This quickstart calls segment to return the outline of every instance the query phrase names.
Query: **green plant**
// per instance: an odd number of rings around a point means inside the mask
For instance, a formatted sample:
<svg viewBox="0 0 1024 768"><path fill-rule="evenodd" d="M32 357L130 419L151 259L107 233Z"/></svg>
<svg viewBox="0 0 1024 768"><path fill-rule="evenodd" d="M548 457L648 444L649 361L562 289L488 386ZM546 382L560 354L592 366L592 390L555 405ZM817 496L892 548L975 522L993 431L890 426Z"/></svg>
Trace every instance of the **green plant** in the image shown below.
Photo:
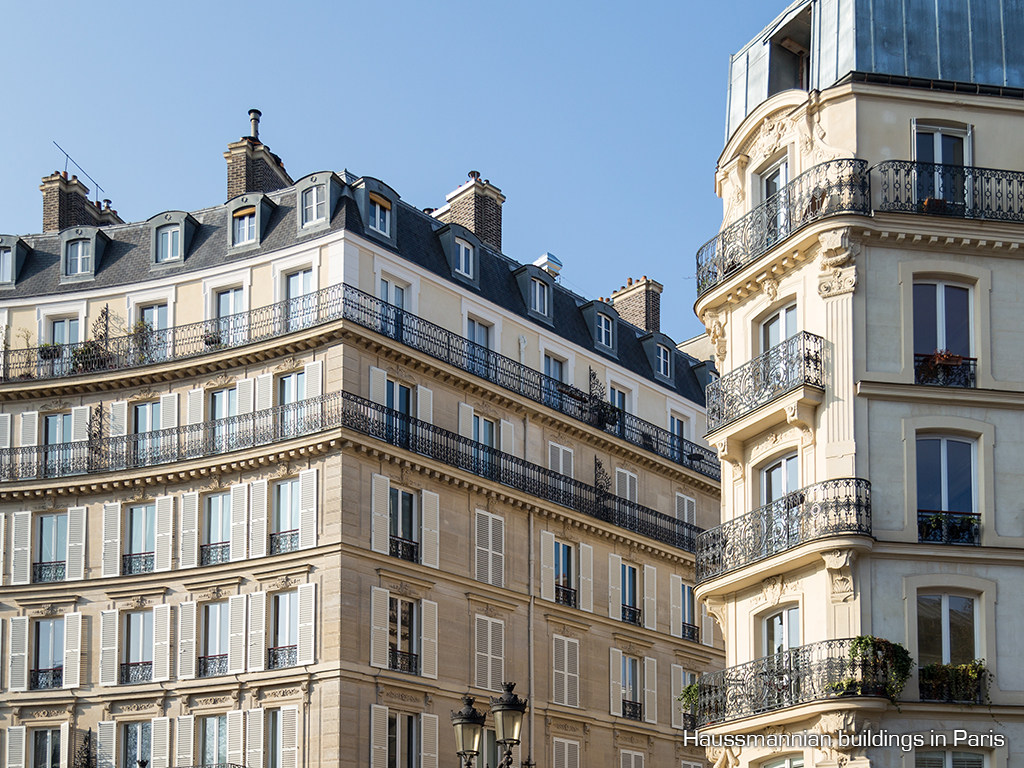
<svg viewBox="0 0 1024 768"><path fill-rule="evenodd" d="M854 678L850 677L831 684L826 685L826 692L830 694L838 696L847 695L859 695L862 691L861 683Z"/></svg>
<svg viewBox="0 0 1024 768"><path fill-rule="evenodd" d="M698 684L695 682L684 687L678 699L684 706L687 711L691 711L696 708L698 701Z"/></svg>
<svg viewBox="0 0 1024 768"><path fill-rule="evenodd" d="M135 352L138 357L140 362L148 362L152 345L154 328L151 323L143 319L139 319L133 326L131 332L131 342Z"/></svg>
<svg viewBox="0 0 1024 768"><path fill-rule="evenodd" d="M41 359L46 360L53 360L59 357L62 353L63 345L52 343L44 343L38 346L38 354Z"/></svg>
<svg viewBox="0 0 1024 768"><path fill-rule="evenodd" d="M865 686L864 674L877 675L880 683L884 679L886 696L898 709L898 702L906 683L910 676L915 663L905 647L882 638L861 635L853 639L850 646L850 660L855 671L859 670L861 674L861 689Z"/></svg>
<svg viewBox="0 0 1024 768"><path fill-rule="evenodd" d="M968 703L988 703L991 684L991 676L987 674L984 659L977 659L963 664L944 664L938 663L922 666L919 672L919 678L922 700L934 700Z"/></svg>
<svg viewBox="0 0 1024 768"><path fill-rule="evenodd" d="M77 369L81 371L106 368L110 357L98 340L90 340L77 345L72 349L72 359Z"/></svg>

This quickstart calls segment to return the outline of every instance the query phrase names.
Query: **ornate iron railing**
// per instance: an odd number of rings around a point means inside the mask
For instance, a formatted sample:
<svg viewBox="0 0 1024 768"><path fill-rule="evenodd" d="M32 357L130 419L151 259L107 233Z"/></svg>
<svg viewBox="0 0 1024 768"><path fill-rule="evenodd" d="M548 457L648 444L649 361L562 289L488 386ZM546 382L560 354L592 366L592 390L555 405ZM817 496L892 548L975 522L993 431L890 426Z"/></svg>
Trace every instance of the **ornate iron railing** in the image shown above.
<svg viewBox="0 0 1024 768"><path fill-rule="evenodd" d="M879 211L920 213L972 219L983 219L1024 222L1024 173L1020 172L976 167L897 160L880 162L876 167L880 180L880 194Z"/></svg>
<svg viewBox="0 0 1024 768"><path fill-rule="evenodd" d="M201 678L225 675L228 673L228 654L217 654L219 655L198 656L197 677Z"/></svg>
<svg viewBox="0 0 1024 768"><path fill-rule="evenodd" d="M920 543L929 543L980 546L980 533L981 515L977 513L918 510L918 530Z"/></svg>
<svg viewBox="0 0 1024 768"><path fill-rule="evenodd" d="M130 684L142 682L148 682L152 680L152 672L153 664L151 660L146 662L128 662L120 664L120 684Z"/></svg>
<svg viewBox="0 0 1024 768"><path fill-rule="evenodd" d="M843 696L887 697L888 665L874 657L851 659L851 639L836 639L809 644L744 664L701 676L698 681L697 723L700 727L774 711L806 703Z"/></svg>
<svg viewBox="0 0 1024 768"><path fill-rule="evenodd" d="M985 669L975 670L972 663L962 665L950 664L935 664L923 666L919 670L919 697L921 701L967 704L984 703L987 693L986 676L989 672ZM978 676L974 677L975 672Z"/></svg>
<svg viewBox="0 0 1024 768"><path fill-rule="evenodd" d="M690 731L696 730L697 727L696 722L696 716L690 712L683 712L682 714L683 730Z"/></svg>
<svg viewBox="0 0 1024 768"><path fill-rule="evenodd" d="M66 580L66 561L54 561L52 562L38 562L32 564L32 579L33 583L41 583L62 582Z"/></svg>
<svg viewBox="0 0 1024 768"><path fill-rule="evenodd" d="M200 546L200 566L206 566L228 562L230 558L230 542L218 542L220 543L204 544Z"/></svg>
<svg viewBox="0 0 1024 768"><path fill-rule="evenodd" d="M696 564L697 583L701 583L788 550L810 541L845 535L872 535L870 481L856 478L843 478L829 480L807 486L784 497L700 534L697 541Z"/></svg>
<svg viewBox="0 0 1024 768"><path fill-rule="evenodd" d="M836 159L814 166L785 186L776 194L724 229L697 251L697 291L699 296L724 281L729 274L750 263L805 226L820 219L843 214L871 214L870 186L867 161L852 159Z"/></svg>
<svg viewBox="0 0 1024 768"><path fill-rule="evenodd" d="M122 555L122 566L121 571L122 575L131 575L154 572L154 552L147 552L145 553L139 553Z"/></svg>
<svg viewBox="0 0 1024 768"><path fill-rule="evenodd" d="M299 548L299 534L298 530L290 530L270 534L270 554L280 554L298 550Z"/></svg>
<svg viewBox="0 0 1024 768"><path fill-rule="evenodd" d="M915 384L948 387L975 388L977 358L956 356L945 360L934 354L914 354L914 362Z"/></svg>
<svg viewBox="0 0 1024 768"><path fill-rule="evenodd" d="M63 683L63 667L30 670L29 675L29 688L32 690L38 690L57 689L62 687Z"/></svg>
<svg viewBox="0 0 1024 768"><path fill-rule="evenodd" d="M555 585L555 603L572 608L576 608L578 604L577 600L578 596L577 590L566 586L559 585Z"/></svg>
<svg viewBox="0 0 1024 768"><path fill-rule="evenodd" d="M694 642L699 642L699 626L683 622L682 625L682 639L688 640Z"/></svg>
<svg viewBox="0 0 1024 768"><path fill-rule="evenodd" d="M622 701L622 717L638 721L643 721L643 706L642 702L637 702L624 699Z"/></svg>
<svg viewBox="0 0 1024 768"><path fill-rule="evenodd" d="M622 604L621 609L621 621L638 626L642 626L642 609L632 606L626 604Z"/></svg>
<svg viewBox="0 0 1024 768"><path fill-rule="evenodd" d="M402 651L392 647L389 650L389 669L396 671L412 674L419 674L419 668L418 655L414 653Z"/></svg>
<svg viewBox="0 0 1024 768"><path fill-rule="evenodd" d="M708 433L712 432L801 386L809 386L824 390L825 385L824 357L823 352L824 341L820 336L804 331L791 337L709 384L706 389Z"/></svg>
<svg viewBox="0 0 1024 768"><path fill-rule="evenodd" d="M269 648L268 652L267 669L278 669L297 666L297 645L289 645Z"/></svg>
<svg viewBox="0 0 1024 768"><path fill-rule="evenodd" d="M389 541L389 556L396 557L410 562L419 563L419 543L395 536L390 536Z"/></svg>

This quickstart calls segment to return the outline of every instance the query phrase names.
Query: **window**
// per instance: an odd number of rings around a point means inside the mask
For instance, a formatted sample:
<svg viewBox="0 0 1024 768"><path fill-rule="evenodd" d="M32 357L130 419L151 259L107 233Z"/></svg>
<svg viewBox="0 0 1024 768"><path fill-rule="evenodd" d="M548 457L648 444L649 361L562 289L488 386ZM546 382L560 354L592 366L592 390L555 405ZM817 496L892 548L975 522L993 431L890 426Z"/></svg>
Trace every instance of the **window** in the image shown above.
<svg viewBox="0 0 1024 768"><path fill-rule="evenodd" d="M393 594L388 589L373 587L371 595L371 631L370 658L371 666L420 675L426 678L437 679L437 602Z"/></svg>
<svg viewBox="0 0 1024 768"><path fill-rule="evenodd" d="M796 648L800 645L800 620L798 607L790 607L771 614L763 619L764 643L764 656L772 656Z"/></svg>
<svg viewBox="0 0 1024 768"><path fill-rule="evenodd" d="M391 596L389 600L388 646L389 653L388 669L419 675L417 608L416 602L404 598Z"/></svg>
<svg viewBox="0 0 1024 768"><path fill-rule="evenodd" d="M557 604L590 612L593 608L593 550L590 545L582 544L577 545L557 539L553 532L541 531L541 598ZM610 597L609 606L611 615L616 616L619 610L620 598L616 598L616 604L613 611ZM617 564L613 573L619 574L620 570Z"/></svg>
<svg viewBox="0 0 1024 768"><path fill-rule="evenodd" d="M979 545L980 517L976 512L976 484L977 472L976 443L969 439L932 435L918 435L916 443L918 528L920 541L948 544Z"/></svg>
<svg viewBox="0 0 1024 768"><path fill-rule="evenodd" d="M32 583L60 582L65 580L68 548L67 515L62 513L59 514L41 514L36 517L36 559L33 565Z"/></svg>
<svg viewBox="0 0 1024 768"><path fill-rule="evenodd" d="M771 504L781 500L799 488L799 475L798 456L794 453L773 462L761 470L761 487L763 505Z"/></svg>
<svg viewBox="0 0 1024 768"><path fill-rule="evenodd" d="M487 376L492 326L471 317L467 319L467 339L477 346L470 345L468 350L470 371L483 377Z"/></svg>
<svg viewBox="0 0 1024 768"><path fill-rule="evenodd" d="M463 240L456 238L455 243L456 256L455 261L455 271L469 278L473 278L473 260L474 250L473 246Z"/></svg>
<svg viewBox="0 0 1024 768"><path fill-rule="evenodd" d="M234 449L234 440L238 434L238 424L234 421L223 423L238 415L237 387L213 391L209 393L210 407L209 412L211 421L222 422L213 425L212 436L216 448L222 452Z"/></svg>
<svg viewBox="0 0 1024 768"><path fill-rule="evenodd" d="M34 666L30 673L29 689L37 690L61 688L63 684L64 646L64 617L35 620Z"/></svg>
<svg viewBox="0 0 1024 768"><path fill-rule="evenodd" d="M557 384L565 381L564 375L565 371L565 361L545 353L544 360L544 370L545 378L543 382L545 404L556 409L560 409L563 394L559 391Z"/></svg>
<svg viewBox="0 0 1024 768"><path fill-rule="evenodd" d="M285 300L286 328L288 332L308 327L317 321L317 302L312 290L312 268L308 268L289 273L285 277Z"/></svg>
<svg viewBox="0 0 1024 768"><path fill-rule="evenodd" d="M497 449L496 439L497 431L496 423L492 420L473 414L472 421L472 439L474 443L472 450L473 468L474 473L489 476L496 467L495 456L494 452L485 449Z"/></svg>
<svg viewBox="0 0 1024 768"><path fill-rule="evenodd" d="M151 763L151 723L147 721L125 723L122 730L123 745L122 743L123 765L127 768L135 766L139 768L145 768Z"/></svg>
<svg viewBox="0 0 1024 768"><path fill-rule="evenodd" d="M559 768L579 768L580 764L580 744L578 741L562 739L556 737L552 739L553 747L553 765Z"/></svg>
<svg viewBox="0 0 1024 768"><path fill-rule="evenodd" d="M298 550L299 541L300 511L300 482L298 478L281 481L275 484L273 490L273 510L271 523L270 546L270 554L276 554Z"/></svg>
<svg viewBox="0 0 1024 768"><path fill-rule="evenodd" d="M74 372L74 359L71 346L79 343L79 318L61 318L52 320L50 324L50 334L51 346L41 346L40 355L42 359L50 361L54 375L65 375Z"/></svg>
<svg viewBox="0 0 1024 768"><path fill-rule="evenodd" d="M632 472L622 469L616 468L616 495L620 498L635 503L638 501L638 486L637 475Z"/></svg>
<svg viewBox="0 0 1024 768"><path fill-rule="evenodd" d="M641 662L639 658L622 654L621 669L623 717L636 720L642 720L641 684L640 677Z"/></svg>
<svg viewBox="0 0 1024 768"><path fill-rule="evenodd" d="M125 552L122 556L122 574L127 575L152 572L154 568L156 511L155 503L129 506L127 514L127 535L125 539Z"/></svg>
<svg viewBox="0 0 1024 768"><path fill-rule="evenodd" d="M613 385L614 386L609 387L609 403L623 411L627 411L629 402L629 393L626 391Z"/></svg>
<svg viewBox="0 0 1024 768"><path fill-rule="evenodd" d="M501 684L504 679L504 621L481 615L475 615L475 687L491 690L501 690Z"/></svg>
<svg viewBox="0 0 1024 768"><path fill-rule="evenodd" d="M120 672L120 683L125 684L151 681L153 674L153 652L154 646L153 623L153 610L128 612L124 616L124 657Z"/></svg>
<svg viewBox="0 0 1024 768"><path fill-rule="evenodd" d="M268 656L268 668L277 669L295 666L297 662L298 634L298 591L286 591L273 594L272 611L272 628L271 645Z"/></svg>
<svg viewBox="0 0 1024 768"><path fill-rule="evenodd" d="M677 520L692 525L696 525L696 500L692 497L680 493L676 493L675 498L675 515Z"/></svg>
<svg viewBox="0 0 1024 768"><path fill-rule="evenodd" d="M181 257L181 229L179 225L170 225L159 228L156 233L157 241L156 263L162 263L173 260L179 260Z"/></svg>
<svg viewBox="0 0 1024 768"><path fill-rule="evenodd" d="M306 399L306 371L296 371L296 372L280 376L277 381L278 406L297 406L292 408L284 409L277 414L277 423L281 430L282 436L293 436L300 433L304 429L303 418L306 408L297 405Z"/></svg>
<svg viewBox="0 0 1024 768"><path fill-rule="evenodd" d="M965 286L940 282L914 283L913 289L914 321L914 359L915 383L973 387L975 383L974 360L971 356L972 350L971 290Z"/></svg>
<svg viewBox="0 0 1024 768"><path fill-rule="evenodd" d="M218 715L200 718L200 752L203 765L223 765L227 763L228 724L226 715Z"/></svg>
<svg viewBox="0 0 1024 768"><path fill-rule="evenodd" d="M87 239L79 239L68 242L66 248L65 274L69 276L91 273L92 269L91 264L91 242Z"/></svg>
<svg viewBox="0 0 1024 768"><path fill-rule="evenodd" d="M555 635L553 643L553 703L575 707L579 707L579 644L578 640Z"/></svg>
<svg viewBox="0 0 1024 768"><path fill-rule="evenodd" d="M481 510L476 510L475 525L476 523L475 538L476 561L475 563L476 577L478 581L500 587L504 587L504 518L500 516Z"/></svg>
<svg viewBox="0 0 1024 768"><path fill-rule="evenodd" d="M925 211L944 213L961 211L968 200L970 192L967 186L967 177L962 167L970 164L970 131L964 128L934 127L919 124L915 126L915 160L918 165L917 192L919 200L923 203ZM945 206L932 208L927 203L929 198L945 201Z"/></svg>
<svg viewBox="0 0 1024 768"><path fill-rule="evenodd" d="M697 623L696 606L693 586L686 584L678 574L671 574L670 578L672 594L671 617L671 635L695 642L699 641L699 627Z"/></svg>
<svg viewBox="0 0 1024 768"><path fill-rule="evenodd" d="M369 224L370 228L386 236L390 236L391 203L384 198L371 194L369 205L370 219Z"/></svg>
<svg viewBox="0 0 1024 768"><path fill-rule="evenodd" d="M412 562L419 562L419 528L415 494L408 491L392 487L389 493L389 522L391 555Z"/></svg>
<svg viewBox="0 0 1024 768"><path fill-rule="evenodd" d="M573 545L556 540L554 544L554 564L555 602L573 608L577 607L577 594Z"/></svg>
<svg viewBox="0 0 1024 768"><path fill-rule="evenodd" d="M32 768L60 768L61 762L61 749L60 728L52 729L33 729L33 741Z"/></svg>
<svg viewBox="0 0 1024 768"><path fill-rule="evenodd" d="M668 347L661 345L657 345L657 373L662 376L668 378L671 376L671 352Z"/></svg>
<svg viewBox="0 0 1024 768"><path fill-rule="evenodd" d="M256 211L255 207L248 207L234 212L233 217L233 245L239 245L256 242Z"/></svg>
<svg viewBox="0 0 1024 768"><path fill-rule="evenodd" d="M228 670L229 634L229 601L222 601L206 604L203 608L202 616L203 624L203 651L198 660L197 677L209 677L227 674Z"/></svg>
<svg viewBox="0 0 1024 768"><path fill-rule="evenodd" d="M653 630L657 630L657 570L655 566L643 565L643 584L639 580L639 568L623 562L620 555L609 554L609 618Z"/></svg>
<svg viewBox="0 0 1024 768"><path fill-rule="evenodd" d="M946 750L944 751L916 751L914 768L984 768L986 763L984 754Z"/></svg>
<svg viewBox="0 0 1024 768"><path fill-rule="evenodd" d="M796 334L798 330L797 325L796 305L792 305L772 315L761 324L761 338L762 352L768 351Z"/></svg>
<svg viewBox="0 0 1024 768"><path fill-rule="evenodd" d="M671 446L671 455L674 460L679 461L684 458L689 462L691 461L689 450L685 456L683 452L686 444L686 435L688 427L688 420L672 413L669 418L669 431L671 434L670 442Z"/></svg>
<svg viewBox="0 0 1024 768"><path fill-rule="evenodd" d="M804 768L804 760L802 756L793 756L770 761L763 764L761 768Z"/></svg>
<svg viewBox="0 0 1024 768"><path fill-rule="evenodd" d="M204 336L204 340L207 347L217 347L227 344L239 344L244 342L247 334L247 327L248 319L244 312L244 290L240 287L221 290L216 293L216 313L218 321L216 331L208 331Z"/></svg>
<svg viewBox="0 0 1024 768"><path fill-rule="evenodd" d="M326 219L326 189L324 185L316 185L307 189L302 192L302 222L303 226Z"/></svg>
<svg viewBox="0 0 1024 768"><path fill-rule="evenodd" d="M621 585L622 621L640 626L641 622L642 611L638 604L638 587L637 568L623 563L621 567Z"/></svg>
<svg viewBox="0 0 1024 768"><path fill-rule="evenodd" d="M141 362L153 362L162 360L166 358L171 339L167 332L168 326L168 303L160 303L140 307L137 323L132 330L132 345Z"/></svg>
<svg viewBox="0 0 1024 768"><path fill-rule="evenodd" d="M417 730L417 719L415 715L401 712L389 712L388 717L387 748L387 768L419 768L419 756Z"/></svg>
<svg viewBox="0 0 1024 768"><path fill-rule="evenodd" d="M550 287L543 281L536 278L531 278L530 289L530 309L539 314L548 315L549 299Z"/></svg>
<svg viewBox="0 0 1024 768"><path fill-rule="evenodd" d="M200 565L205 566L219 563L228 562L230 555L230 528L231 524L230 505L230 493L210 494L205 497L202 542L200 549Z"/></svg>
<svg viewBox="0 0 1024 768"><path fill-rule="evenodd" d="M620 750L620 764L621 768L644 768L644 755L643 753L626 750Z"/></svg>
<svg viewBox="0 0 1024 768"><path fill-rule="evenodd" d="M397 338L404 325L404 316L402 310L407 309L409 286L398 282L390 278L381 278L380 285L380 298L391 306L380 307L380 314L381 332L393 338Z"/></svg>
<svg viewBox="0 0 1024 768"><path fill-rule="evenodd" d="M764 214L765 242L769 245L787 237L789 233L788 202L785 195L780 194L789 181L788 159L784 159L760 174L762 201L767 209Z"/></svg>
<svg viewBox="0 0 1024 768"><path fill-rule="evenodd" d="M597 343L610 349L613 345L612 320L609 316L602 313L597 313Z"/></svg>
<svg viewBox="0 0 1024 768"><path fill-rule="evenodd" d="M965 664L975 659L977 643L976 601L974 597L943 593L939 594L918 594L917 600L918 646L918 662L923 684L926 667L936 664Z"/></svg>
<svg viewBox="0 0 1024 768"><path fill-rule="evenodd" d="M0 283L12 283L14 280L14 256L12 248L2 247L0 250Z"/></svg>

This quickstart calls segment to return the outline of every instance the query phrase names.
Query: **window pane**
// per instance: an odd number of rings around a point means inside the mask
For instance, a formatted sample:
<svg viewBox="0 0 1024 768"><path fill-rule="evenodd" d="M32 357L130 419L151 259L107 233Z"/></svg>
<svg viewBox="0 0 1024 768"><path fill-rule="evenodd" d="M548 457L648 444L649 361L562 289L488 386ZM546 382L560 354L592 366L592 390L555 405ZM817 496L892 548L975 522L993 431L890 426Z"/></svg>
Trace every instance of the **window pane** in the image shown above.
<svg viewBox="0 0 1024 768"><path fill-rule="evenodd" d="M950 642L950 664L964 664L973 660L975 656L974 598L951 596L948 598L949 610Z"/></svg>
<svg viewBox="0 0 1024 768"><path fill-rule="evenodd" d="M915 768L945 768L945 752L916 752L915 757Z"/></svg>
<svg viewBox="0 0 1024 768"><path fill-rule="evenodd" d="M957 355L970 356L969 311L969 291L965 288L953 286L945 286L944 296L945 302L945 348Z"/></svg>
<svg viewBox="0 0 1024 768"><path fill-rule="evenodd" d="M917 443L917 506L919 510L929 510L936 511L942 509L941 483L941 441L937 439L926 439L918 438Z"/></svg>
<svg viewBox="0 0 1024 768"><path fill-rule="evenodd" d="M930 354L938 348L937 327L936 286L929 284L920 285L916 283L913 288L914 334L914 354Z"/></svg>
<svg viewBox="0 0 1024 768"><path fill-rule="evenodd" d="M778 613L765 620L766 648L766 655L771 655L779 653L784 650L784 640L783 613Z"/></svg>
<svg viewBox="0 0 1024 768"><path fill-rule="evenodd" d="M970 443L954 440L946 440L947 454L947 480L948 494L947 511L964 512L974 512L972 447Z"/></svg>
<svg viewBox="0 0 1024 768"><path fill-rule="evenodd" d="M918 663L920 667L943 662L942 641L943 634L942 630L941 607L942 599L940 595L919 595L917 603L918 615Z"/></svg>
<svg viewBox="0 0 1024 768"><path fill-rule="evenodd" d="M983 768L984 764L984 756L979 753L952 752L952 768Z"/></svg>
<svg viewBox="0 0 1024 768"><path fill-rule="evenodd" d="M934 141L934 134L929 132L918 132L917 137L917 153L916 158L918 162L925 163L930 163L935 162Z"/></svg>

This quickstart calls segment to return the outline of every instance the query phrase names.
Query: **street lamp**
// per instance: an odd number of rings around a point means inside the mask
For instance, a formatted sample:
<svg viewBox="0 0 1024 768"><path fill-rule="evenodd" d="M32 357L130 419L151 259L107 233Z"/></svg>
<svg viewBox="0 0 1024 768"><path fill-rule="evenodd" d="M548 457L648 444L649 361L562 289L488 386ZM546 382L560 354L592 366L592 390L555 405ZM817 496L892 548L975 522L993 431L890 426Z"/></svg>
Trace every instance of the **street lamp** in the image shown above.
<svg viewBox="0 0 1024 768"><path fill-rule="evenodd" d="M473 707L474 699L467 695L462 698L464 706L459 712L451 712L451 720L455 731L457 752L465 762L466 768L472 768L473 758L479 754L484 724L486 715Z"/></svg>
<svg viewBox="0 0 1024 768"><path fill-rule="evenodd" d="M512 768L512 748L519 744L523 717L528 705L528 701L517 696L514 692L515 683L509 682L502 682L504 693L499 697L490 699L490 707L494 718L497 742L505 747L504 755L500 765L506 768Z"/></svg>

